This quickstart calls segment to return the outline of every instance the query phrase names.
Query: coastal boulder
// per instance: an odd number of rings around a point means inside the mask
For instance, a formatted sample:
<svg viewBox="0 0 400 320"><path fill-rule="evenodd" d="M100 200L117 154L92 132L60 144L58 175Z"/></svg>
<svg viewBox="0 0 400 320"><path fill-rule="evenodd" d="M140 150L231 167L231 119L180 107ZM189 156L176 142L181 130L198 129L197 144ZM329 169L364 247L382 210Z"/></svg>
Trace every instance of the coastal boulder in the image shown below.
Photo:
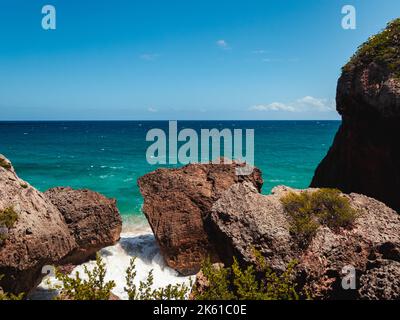
<svg viewBox="0 0 400 320"><path fill-rule="evenodd" d="M212 205L229 187L236 183L249 182L256 190L260 191L263 183L260 171L255 168L250 175L237 175L237 169L244 166L238 163L222 164L191 164L178 169L159 169L140 178L137 183L144 198L143 211L153 231L167 265L185 275L195 274L199 269L204 259L209 256L215 261L219 260L214 247L213 234L209 232L209 216Z"/></svg>
<svg viewBox="0 0 400 320"><path fill-rule="evenodd" d="M54 265L69 253L77 248L77 244L74 238L70 236L70 231L64 221L63 217L57 208L41 193L17 176L11 164L7 159L0 155L0 213L2 224L2 239L0 243L0 275L4 275L0 285L7 292L27 292L34 288L42 279L42 267L46 265Z"/></svg>
<svg viewBox="0 0 400 320"><path fill-rule="evenodd" d="M213 231L218 240L218 251L223 263L227 265L231 265L233 256L237 257L239 262L245 265L256 263L254 249L261 253L272 270L279 273L284 271L289 262L297 260L296 275L299 288L305 288L312 293L315 299L371 299L375 297L393 299L400 295L400 287L397 281L392 281L393 275L400 273L400 217L396 212L377 200L358 194L340 195L348 200L351 207L357 214L351 228L332 229L324 225L319 226L314 236L306 246L299 245L298 236L293 233L291 216L287 213L281 199L291 192L314 192L318 189L296 190L285 187L278 187L273 190L271 195L261 195L250 183L234 184L212 207L211 222ZM349 270L355 270L356 290L343 290L342 280ZM374 279L374 275L379 275L379 279Z"/></svg>
<svg viewBox="0 0 400 320"><path fill-rule="evenodd" d="M17 176L13 167L9 160L0 154L0 275L4 276L0 281L0 286L5 292L18 293L28 293L37 286L45 275L42 271L43 267L49 265L54 266L66 264L78 264L85 261L102 248L113 244L119 239L122 222L114 200L108 199L97 193L86 190L73 190L69 188L55 188L43 194Z"/></svg>
<svg viewBox="0 0 400 320"><path fill-rule="evenodd" d="M335 187L347 193L356 192L370 196L383 202L395 210L400 212L400 138L400 73L400 19L396 19L381 33L371 38L364 44L343 69L341 77L338 81L336 102L338 111L342 117L342 124L328 153L316 170L311 187Z"/></svg>
<svg viewBox="0 0 400 320"><path fill-rule="evenodd" d="M46 191L45 195L50 201L61 213L66 224L77 244L77 248L68 254L62 261L63 264L79 264L85 262L87 259L95 257L96 252L105 247L116 244L119 239L122 228L122 220L116 205L116 199L109 199L98 193L88 190L75 190L71 188L58 187Z"/></svg>

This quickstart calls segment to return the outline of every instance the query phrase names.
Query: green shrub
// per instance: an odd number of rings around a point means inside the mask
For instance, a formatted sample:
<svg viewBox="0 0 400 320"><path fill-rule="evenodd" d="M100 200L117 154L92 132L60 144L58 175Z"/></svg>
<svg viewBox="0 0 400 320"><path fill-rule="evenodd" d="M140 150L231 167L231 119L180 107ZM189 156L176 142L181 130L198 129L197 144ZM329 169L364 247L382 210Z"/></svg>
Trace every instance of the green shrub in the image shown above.
<svg viewBox="0 0 400 320"><path fill-rule="evenodd" d="M3 210L0 210L0 228L6 228L6 230L12 228L15 224L18 219L18 215L12 207L10 207ZM8 238L7 234L0 233L0 245L4 244L2 243Z"/></svg>
<svg viewBox="0 0 400 320"><path fill-rule="evenodd" d="M356 210L352 208L348 199L344 197L340 191L336 189L331 189L323 188L325 189L320 189L312 194L312 199L314 207L314 211L319 218L320 223L327 226L332 229L336 230L340 228L347 228L351 227L353 223L357 216Z"/></svg>
<svg viewBox="0 0 400 320"><path fill-rule="evenodd" d="M22 300L24 298L25 294L23 293L16 295L12 294L4 293L1 287L0 288L0 301L5 300ZM4 277L4 275L0 275L0 279L1 281Z"/></svg>
<svg viewBox="0 0 400 320"><path fill-rule="evenodd" d="M0 290L0 301L11 300L23 300L25 295L26 294L22 293L18 295L11 294L2 292L1 287Z"/></svg>
<svg viewBox="0 0 400 320"><path fill-rule="evenodd" d="M61 290L61 292L57 299L62 300L109 300L111 295L111 290L116 286L114 281L105 282L106 271L105 264L99 254L96 256L96 265L91 272L85 265L84 270L87 279L81 279L79 272L75 272L75 277L56 271L56 278L63 283L55 288Z"/></svg>
<svg viewBox="0 0 400 320"><path fill-rule="evenodd" d="M279 275L272 271L265 262L264 258L257 251L255 254L258 262L256 266L248 266L245 268L241 267L236 258L231 267L227 267L213 266L208 258L202 266L202 272L208 283L204 288L194 288L194 296L196 300L300 300L300 295L296 292L295 275L294 269L297 263L296 261L289 263L285 272Z"/></svg>
<svg viewBox="0 0 400 320"><path fill-rule="evenodd" d="M293 192L291 192L280 200L284 206L285 210L290 214L291 218L291 227L290 231L296 236L299 242L303 245L309 242L309 241L315 234L319 226L319 224L314 214L311 213L313 212L312 205L312 201L310 193L306 193L306 192L298 194Z"/></svg>
<svg viewBox="0 0 400 320"><path fill-rule="evenodd" d="M164 288L152 289L154 282L153 271L151 270L148 275L146 281L140 281L138 288L134 283L134 280L137 274L135 266L135 259L137 258L132 258L129 266L126 272L126 280L127 286L124 288L128 295L129 300L183 300L187 299L192 287L192 283L188 286L184 284L169 285Z"/></svg>
<svg viewBox="0 0 400 320"><path fill-rule="evenodd" d="M7 170L11 169L11 164L4 159L2 158L0 158L0 167L2 167Z"/></svg>
<svg viewBox="0 0 400 320"><path fill-rule="evenodd" d="M206 259L203 263L201 270L202 274L207 280L208 284L204 290L199 291L197 287L194 288L194 295L197 300L231 300L235 299L235 295L231 289L231 269L220 266L215 266L212 264L210 259Z"/></svg>
<svg viewBox="0 0 400 320"><path fill-rule="evenodd" d="M390 22L382 32L369 38L365 43L360 46L358 50L350 60L343 68L343 71L349 71L360 66L374 61L387 67L393 72L397 78L400 78L400 17Z"/></svg>
<svg viewBox="0 0 400 320"><path fill-rule="evenodd" d="M231 268L217 267L213 266L209 259L204 262L202 271L210 285L200 293L194 288L194 297L198 300L248 300L252 299L263 300L298 300L300 296L296 291L294 279L294 273L295 261L289 264L286 271L279 276L267 267L260 254L257 258L257 267L250 266L244 269L240 267L236 259ZM95 268L91 272L85 269L88 280L82 280L77 272L73 277L56 272L56 278L62 283L54 288L61 291L57 299L80 300L108 300L115 285L113 281L105 283L104 279L106 271L104 263L98 254ZM170 285L162 288L152 289L154 282L153 272L150 271L145 281L141 281L137 287L134 283L137 274L135 267L135 258L132 258L126 273L126 285L125 290L128 294L129 300L187 300L192 289L192 280L189 285L184 284ZM262 273L262 277L258 276Z"/></svg>
<svg viewBox="0 0 400 320"><path fill-rule="evenodd" d="M18 220L18 215L12 207L10 207L0 211L0 226L6 227L8 228L12 228L17 220Z"/></svg>
<svg viewBox="0 0 400 320"><path fill-rule="evenodd" d="M357 212L351 207L348 199L343 196L339 190L334 189L323 188L313 192L303 192L299 193L291 192L281 199L282 204L291 217L291 231L298 239L301 244L307 244L315 234L320 225L325 225L336 231L341 228L346 228L351 227L357 216Z"/></svg>

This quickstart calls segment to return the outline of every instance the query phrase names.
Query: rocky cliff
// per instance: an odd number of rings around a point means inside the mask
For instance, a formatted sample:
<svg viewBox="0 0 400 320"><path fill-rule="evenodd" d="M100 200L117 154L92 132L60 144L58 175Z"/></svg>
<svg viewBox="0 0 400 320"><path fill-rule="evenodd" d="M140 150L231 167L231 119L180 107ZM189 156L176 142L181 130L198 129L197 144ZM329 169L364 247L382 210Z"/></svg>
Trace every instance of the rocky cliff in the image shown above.
<svg viewBox="0 0 400 320"><path fill-rule="evenodd" d="M357 213L356 218L351 227L335 228L322 224L316 230L315 234L306 246L299 246L299 237L293 231L293 218L289 215L282 202L283 198L290 193L316 192L316 189L296 190L285 187L278 187L273 190L271 195L262 195L249 183L233 185L212 207L212 217L213 231L219 240L217 244L221 259L227 265L231 265L233 255L243 264L256 264L254 249L261 253L273 271L282 272L291 261L297 260L297 282L300 289L303 285L315 299L400 299L400 284L396 277L400 272L400 215L377 200L358 194L341 195ZM355 290L343 290L342 280L348 270L354 267L356 283Z"/></svg>
<svg viewBox="0 0 400 320"><path fill-rule="evenodd" d="M382 201L394 209L400 212L400 138L400 73L400 18L388 25L384 31L370 39L360 47L358 51L344 68L337 87L337 110L342 116L342 124L327 155L318 167L311 184L312 187L336 187L345 192L355 192L367 195Z"/></svg>
<svg viewBox="0 0 400 320"><path fill-rule="evenodd" d="M167 264L184 275L195 274L199 269L204 259L209 255L214 260L218 260L213 243L213 234L208 231L209 213L214 202L233 184L246 181L252 184L257 190L261 190L263 183L259 169L254 169L252 174L247 176L236 176L236 169L242 165L234 164L193 164L177 169L159 169L140 178L137 183L144 198L143 211L147 218L158 242L163 256Z"/></svg>
<svg viewBox="0 0 400 320"><path fill-rule="evenodd" d="M400 215L381 202L363 195L354 193L346 194L330 189L317 189L295 190L284 186L275 188L270 196L259 194L262 181L260 170L255 170L252 176L242 177L235 176L235 165L208 165L194 164L178 169L160 169L139 179L139 185L145 200L143 209L152 227L164 257L169 266L184 274L190 274L198 270L203 260L209 256L229 267L235 256L243 266L257 264L255 250L263 256L271 269L279 274L292 262L297 260L296 275L297 286L311 292L314 299L400 299L400 285L395 276L400 273ZM348 271L353 269L356 289L343 290L342 281ZM304 197L304 205L296 202L284 205L288 195L297 199L295 195L314 195L314 197ZM311 236L304 242L302 233L310 231ZM288 206L293 208L298 218L288 211ZM311 206L307 199L314 201Z"/></svg>
<svg viewBox="0 0 400 320"><path fill-rule="evenodd" d="M42 269L44 265L57 265L65 262L79 263L92 256L94 252L101 248L115 243L118 239L122 223L114 200L110 200L98 194L88 191L74 191L70 189L59 189L51 190L45 195L18 177L10 162L0 154L0 275L5 275L0 282L0 286L7 292L30 292L43 278Z"/></svg>

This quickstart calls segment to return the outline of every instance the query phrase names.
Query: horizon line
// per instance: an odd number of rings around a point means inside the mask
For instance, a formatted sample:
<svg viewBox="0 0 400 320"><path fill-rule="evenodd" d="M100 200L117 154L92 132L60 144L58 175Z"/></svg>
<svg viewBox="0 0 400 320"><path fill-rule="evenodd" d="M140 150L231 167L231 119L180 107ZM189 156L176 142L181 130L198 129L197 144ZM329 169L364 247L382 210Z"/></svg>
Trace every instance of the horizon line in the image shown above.
<svg viewBox="0 0 400 320"><path fill-rule="evenodd" d="M169 120L151 120L147 119L143 120L138 119L120 120L116 119L108 120L103 119L99 120L88 119L76 120L62 120L56 119L58 120L0 120L0 123L13 122L166 122L173 121L182 122L186 121L199 122L216 122L220 121L225 122L240 121L247 122L251 121L254 122L277 121L309 121L342 121L342 119L265 119L261 120L257 119L251 120L253 119L226 119L222 120L218 119L212 119L204 120L200 119L195 119L175 120L177 119Z"/></svg>

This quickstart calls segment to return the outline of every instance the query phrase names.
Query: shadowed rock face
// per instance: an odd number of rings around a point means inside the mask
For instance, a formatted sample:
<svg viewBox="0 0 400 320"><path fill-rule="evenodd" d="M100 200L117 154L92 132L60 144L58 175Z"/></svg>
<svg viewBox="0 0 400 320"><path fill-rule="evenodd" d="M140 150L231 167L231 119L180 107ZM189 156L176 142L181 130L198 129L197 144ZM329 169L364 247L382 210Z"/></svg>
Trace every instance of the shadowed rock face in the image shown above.
<svg viewBox="0 0 400 320"><path fill-rule="evenodd" d="M296 236L291 233L291 219L279 200L291 191L297 192L314 191L316 189L296 190L285 187L278 187L273 190L271 195L261 195L250 183L234 184L212 207L211 222L214 233L219 240L217 244L222 262L228 265L232 262L232 256L236 256L240 262L246 264L255 264L254 248L261 253L270 267L277 272L284 271L288 263L294 259L298 261L297 272L297 283L309 289L316 299L374 299L378 298L395 299L400 295L399 281L393 281L393 276L400 273L400 217L396 212L377 200L358 194L343 195L357 211L358 215L351 229L332 230L325 226L320 226L315 235L306 247L298 246ZM352 266L356 269L357 290L343 290L341 284L343 276L342 269L347 266ZM374 277L379 274L379 279Z"/></svg>
<svg viewBox="0 0 400 320"><path fill-rule="evenodd" d="M0 211L10 208L16 213L18 218L14 225L6 230L6 238L0 244L0 274L5 276L0 282L0 286L7 292L17 293L22 292L27 293L38 285L43 277L42 267L46 265L57 265L69 262L79 263L93 255L97 250L114 243L119 239L119 233L121 229L121 219L115 205L115 201L89 191L75 191L71 189L58 188L48 192L48 197L31 186L17 176L11 163L0 154L0 183Z"/></svg>
<svg viewBox="0 0 400 320"><path fill-rule="evenodd" d="M178 169L159 169L140 178L137 183L144 198L143 211L147 218L158 242L163 256L168 266L185 275L195 274L200 268L202 262L207 256L211 256L212 260L219 261L213 244L213 234L208 231L209 213L214 202L233 184L246 181L252 184L256 189L261 190L263 181L259 170L255 168L250 176L236 176L236 168L241 166L237 164L192 164Z"/></svg>
<svg viewBox="0 0 400 320"><path fill-rule="evenodd" d="M337 110L342 116L342 124L328 153L317 169L311 184L312 187L334 187L348 193L355 192L367 195L382 201L394 209L400 212L400 138L400 64L400 20L397 20L382 33L362 46L360 50L344 68L337 87Z"/></svg>

